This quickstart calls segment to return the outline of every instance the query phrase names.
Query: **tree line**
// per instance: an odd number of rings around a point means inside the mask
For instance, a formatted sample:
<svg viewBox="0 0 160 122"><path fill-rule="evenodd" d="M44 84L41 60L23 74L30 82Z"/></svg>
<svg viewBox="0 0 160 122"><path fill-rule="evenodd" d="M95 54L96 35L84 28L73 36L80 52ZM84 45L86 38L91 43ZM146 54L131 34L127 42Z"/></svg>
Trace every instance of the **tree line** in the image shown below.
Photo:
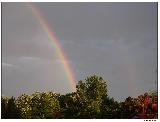
<svg viewBox="0 0 160 122"><path fill-rule="evenodd" d="M135 98L130 97L126 98L123 102L119 102L108 96L107 91L107 83L103 79L103 78L96 75L88 77L84 80L79 81L76 87L76 92L74 92L63 95L53 92L36 92L31 95L23 94L16 99L13 97L10 98L6 97L1 97L1 118L4 119L63 119L61 118L70 119L94 119L92 118L101 119L119 119L140 118L144 119L148 118L152 119L158 117L158 104L157 102L158 96L156 91L151 94L146 93Z"/></svg>

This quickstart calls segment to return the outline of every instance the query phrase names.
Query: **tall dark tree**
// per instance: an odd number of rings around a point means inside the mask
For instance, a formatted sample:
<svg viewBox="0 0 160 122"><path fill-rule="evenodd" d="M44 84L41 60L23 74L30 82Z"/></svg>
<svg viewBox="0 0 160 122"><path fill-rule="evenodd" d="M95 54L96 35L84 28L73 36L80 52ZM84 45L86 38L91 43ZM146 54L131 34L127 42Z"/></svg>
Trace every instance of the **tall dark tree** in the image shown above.
<svg viewBox="0 0 160 122"><path fill-rule="evenodd" d="M16 106L15 102L15 98L13 97L11 97L8 101L6 114L6 118L9 119L15 119L19 118L19 112Z"/></svg>

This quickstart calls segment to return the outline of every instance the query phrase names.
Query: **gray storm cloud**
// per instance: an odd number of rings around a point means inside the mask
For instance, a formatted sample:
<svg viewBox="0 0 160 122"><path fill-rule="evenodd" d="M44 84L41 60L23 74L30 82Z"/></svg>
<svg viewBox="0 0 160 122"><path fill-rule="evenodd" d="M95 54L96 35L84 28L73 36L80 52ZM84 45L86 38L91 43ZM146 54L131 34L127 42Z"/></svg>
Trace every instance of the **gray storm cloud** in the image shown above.
<svg viewBox="0 0 160 122"><path fill-rule="evenodd" d="M135 96L151 89L156 89L155 82L157 79L157 72L156 74L157 66L157 3L33 3L40 11L43 16L47 20L50 27L55 33L64 51L65 52L72 67L77 81L84 79L91 74L99 74L108 82L109 95L116 99L121 100L130 95ZM39 24L37 19L27 5L27 3L3 3L2 6L2 80L2 94L11 96L12 95L16 96L24 92L32 93L36 90L52 90L56 92L64 93L71 92L70 86L66 78L63 66L62 67L61 62L57 56L54 46L49 39L47 35Z"/></svg>

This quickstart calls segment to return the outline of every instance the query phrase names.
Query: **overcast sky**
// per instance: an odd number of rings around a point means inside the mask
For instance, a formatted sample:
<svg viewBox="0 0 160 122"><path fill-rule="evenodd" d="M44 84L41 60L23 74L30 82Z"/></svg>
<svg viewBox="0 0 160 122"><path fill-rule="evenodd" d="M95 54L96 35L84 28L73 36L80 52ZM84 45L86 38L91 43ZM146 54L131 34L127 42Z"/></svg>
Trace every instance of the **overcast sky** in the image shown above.
<svg viewBox="0 0 160 122"><path fill-rule="evenodd" d="M85 79L88 75L96 74L103 77L103 79L107 81L109 95L117 100L122 100L129 96L136 96L144 93L145 92L156 88L157 72L156 74L157 66L157 3L36 3L35 6L41 11L41 15L48 21L50 28L54 31L70 62L77 81ZM30 8L27 3L3 3L2 6L2 95L13 96L18 96L22 93L26 93L30 94L36 91L47 91L51 90L56 92L65 93L71 92L71 87L68 80L66 80L65 72L51 40L50 40Z"/></svg>

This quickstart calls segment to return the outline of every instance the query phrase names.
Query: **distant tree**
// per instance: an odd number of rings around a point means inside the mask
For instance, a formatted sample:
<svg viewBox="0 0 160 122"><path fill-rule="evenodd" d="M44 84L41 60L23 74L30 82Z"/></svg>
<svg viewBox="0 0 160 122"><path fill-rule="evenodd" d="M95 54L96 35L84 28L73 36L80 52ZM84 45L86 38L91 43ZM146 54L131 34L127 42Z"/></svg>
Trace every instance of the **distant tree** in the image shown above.
<svg viewBox="0 0 160 122"><path fill-rule="evenodd" d="M151 90L148 94L152 96L158 96L158 90Z"/></svg>

